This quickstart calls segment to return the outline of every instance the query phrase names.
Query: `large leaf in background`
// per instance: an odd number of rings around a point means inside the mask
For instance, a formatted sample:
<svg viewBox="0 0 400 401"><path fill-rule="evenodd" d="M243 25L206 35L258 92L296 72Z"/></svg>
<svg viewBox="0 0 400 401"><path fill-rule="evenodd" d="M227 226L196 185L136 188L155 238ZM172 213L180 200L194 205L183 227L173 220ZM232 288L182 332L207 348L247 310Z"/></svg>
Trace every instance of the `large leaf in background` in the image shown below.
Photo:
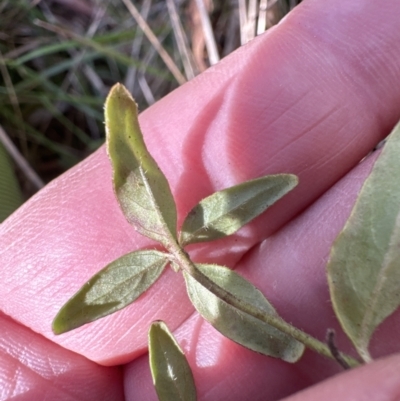
<svg viewBox="0 0 400 401"><path fill-rule="evenodd" d="M163 270L169 261L167 254L153 250L144 250L129 253L112 262L89 280L60 310L54 320L52 328L55 334L60 334L71 330L120 310L134 301L152 285L160 276Z"/></svg>
<svg viewBox="0 0 400 401"><path fill-rule="evenodd" d="M281 331L235 308L216 296L200 284L184 271L188 294L197 311L221 333L232 340L254 351L290 362L295 362L303 355L304 345ZM197 268L216 284L240 299L253 305L271 315L277 316L277 312L258 289L239 275L228 268L216 265L198 264Z"/></svg>
<svg viewBox="0 0 400 401"><path fill-rule="evenodd" d="M20 188L7 153L3 146L0 143L0 223L19 207L22 203L22 196Z"/></svg>
<svg viewBox="0 0 400 401"><path fill-rule="evenodd" d="M248 181L232 187L217 192L204 199L190 211L181 228L180 243L184 246L188 244L213 240L227 236L234 233L243 226L262 213L269 207L295 187L299 181L296 176L288 174L279 174L277 175L271 175Z"/></svg>
<svg viewBox="0 0 400 401"><path fill-rule="evenodd" d="M351 214L343 230L334 242L327 268L329 286L335 312L343 328L354 344L362 358L367 361L371 359L368 350L371 336L379 324L399 307L400 303L400 125L397 125L389 138L370 175L364 184Z"/></svg>
<svg viewBox="0 0 400 401"><path fill-rule="evenodd" d="M167 180L146 148L138 122L137 105L127 90L120 84L116 84L110 91L105 104L105 113L107 137L107 148L113 168L113 184L121 208L126 218L141 234L167 245L172 238L176 239L176 206Z"/></svg>
<svg viewBox="0 0 400 401"><path fill-rule="evenodd" d="M194 401L197 399L196 394L196 390L193 378L192 372L183 352L164 322L153 322L149 332L149 356L151 372L155 388L160 401Z"/></svg>

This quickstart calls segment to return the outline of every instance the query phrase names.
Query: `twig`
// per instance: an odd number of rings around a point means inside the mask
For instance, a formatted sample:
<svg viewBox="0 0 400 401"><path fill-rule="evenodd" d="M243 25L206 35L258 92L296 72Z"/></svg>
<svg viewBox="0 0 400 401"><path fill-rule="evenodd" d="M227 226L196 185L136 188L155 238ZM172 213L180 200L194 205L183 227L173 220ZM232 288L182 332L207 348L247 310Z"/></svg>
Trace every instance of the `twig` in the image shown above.
<svg viewBox="0 0 400 401"><path fill-rule="evenodd" d="M136 33L135 37L132 43L131 52L131 58L139 58L141 48L144 34L143 31L138 29ZM131 93L135 92L134 90L138 68L133 66L128 68L125 78L124 83L127 88ZM144 0L141 7L140 13L145 20L146 20L149 14L150 8L151 8L152 0Z"/></svg>
<svg viewBox="0 0 400 401"><path fill-rule="evenodd" d="M140 74L138 77L138 83L146 100L149 105L151 105L155 103L155 99L150 87L147 82L146 78L145 78L144 74Z"/></svg>
<svg viewBox="0 0 400 401"><path fill-rule="evenodd" d="M150 86L147 79L146 74L146 69L144 66L152 64L153 60L157 53L154 47L149 47L143 59L143 67L140 67L137 72L137 80L138 84L147 103L150 105L154 104L156 101L153 92L158 93L156 85L156 81L153 81ZM160 35L160 41L164 40L167 34L165 31L164 33Z"/></svg>
<svg viewBox="0 0 400 401"><path fill-rule="evenodd" d="M247 35L247 42L255 38L256 33L257 10L257 5L258 1L256 0L249 0L246 31Z"/></svg>
<svg viewBox="0 0 400 401"><path fill-rule="evenodd" d="M129 11L140 27L143 31L146 36L158 53L164 62L179 84L181 85L187 81L173 60L165 50L158 39L153 32L147 23L143 18L137 9L134 5L130 0L122 0Z"/></svg>
<svg viewBox="0 0 400 401"><path fill-rule="evenodd" d="M28 163L10 139L0 124L0 141L3 145L6 150L31 183L37 188L39 189L43 187L44 183Z"/></svg>
<svg viewBox="0 0 400 401"><path fill-rule="evenodd" d="M247 30L246 32L247 26L247 17L246 4L246 0L239 0L239 15L240 27L241 41L241 45L242 45L246 44L247 40Z"/></svg>
<svg viewBox="0 0 400 401"><path fill-rule="evenodd" d="M167 5L175 37L185 71L186 76L188 80L194 78L196 74L195 73L191 53L188 47L186 35L185 35L176 7L174 0L167 0Z"/></svg>
<svg viewBox="0 0 400 401"><path fill-rule="evenodd" d="M335 344L335 332L332 328L327 330L326 341L328 346L331 353L333 357L343 369L347 370L350 369L350 366L346 360L345 360Z"/></svg>
<svg viewBox="0 0 400 401"><path fill-rule="evenodd" d="M216 43L211 24L208 13L204 4L204 0L195 0L198 8L201 21L204 33L207 51L210 64L211 66L219 62L220 58L218 52Z"/></svg>
<svg viewBox="0 0 400 401"><path fill-rule="evenodd" d="M257 30L256 34L259 35L265 32L267 24L267 16L268 4L268 0L260 0L259 8L259 12L257 24Z"/></svg>

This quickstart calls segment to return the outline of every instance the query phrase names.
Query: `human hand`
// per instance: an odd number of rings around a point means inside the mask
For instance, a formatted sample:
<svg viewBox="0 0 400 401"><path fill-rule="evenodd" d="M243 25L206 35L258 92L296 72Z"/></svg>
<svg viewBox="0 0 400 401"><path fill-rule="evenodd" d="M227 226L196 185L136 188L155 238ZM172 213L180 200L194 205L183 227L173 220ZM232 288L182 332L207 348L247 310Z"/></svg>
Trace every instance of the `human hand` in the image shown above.
<svg viewBox="0 0 400 401"><path fill-rule="evenodd" d="M176 91L142 114L140 121L147 145L169 180L182 218L198 200L216 190L265 174L290 173L299 175L300 186L253 223L231 238L191 248L195 258L204 262L211 261L233 267L257 285L285 319L323 340L327 327L339 329L330 305L324 269L331 244L346 220L362 183L369 173L374 156L357 164L392 128L399 118L400 82L398 75L400 40L398 25L400 6L393 2L384 8L376 2L360 1L327 3L320 0L310 0L303 3L281 24L224 60L217 66ZM308 351L298 364L292 365L247 351L223 337L196 315L186 297L182 278L170 270L139 300L124 310L57 338L51 331L51 322L60 307L90 277L109 262L131 250L151 246L148 240L139 236L123 218L112 192L110 166L103 149L49 185L0 226L0 308L6 313L1 318L0 384L2 399L40 400L45 399L74 400L150 400L155 399L145 355L148 329L151 320L162 319L175 330L193 369L201 400L280 399L340 371L334 363ZM347 399L337 393L345 387L349 398L361 399L361 393L384 397L399 391L395 379L400 357L393 357L342 375L294 397L310 400L325 393L325 399ZM399 314L395 314L382 326L372 350L374 357L396 351L396 335L400 330ZM338 331L337 343L345 352L350 346ZM102 367L97 364L122 367Z"/></svg>

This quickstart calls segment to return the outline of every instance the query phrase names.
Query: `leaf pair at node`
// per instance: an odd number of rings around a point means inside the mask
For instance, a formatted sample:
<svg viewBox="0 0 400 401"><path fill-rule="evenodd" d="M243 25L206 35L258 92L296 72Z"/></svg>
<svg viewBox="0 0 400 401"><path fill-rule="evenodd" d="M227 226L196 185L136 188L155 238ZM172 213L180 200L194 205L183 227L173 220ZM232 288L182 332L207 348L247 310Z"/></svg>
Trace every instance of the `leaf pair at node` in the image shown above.
<svg viewBox="0 0 400 401"><path fill-rule="evenodd" d="M194 264L184 249L189 244L215 240L232 234L259 215L297 185L297 176L283 174L261 177L215 193L204 199L190 211L178 234L176 205L166 178L147 149L138 122L137 107L132 97L122 85L117 84L112 88L105 105L107 136L107 148L113 168L113 186L122 212L139 233L160 243L166 251L150 250L134 251L115 260L94 276L62 307L53 322L53 332L60 334L120 310L134 301L159 279L167 265L183 273L189 297L197 311L218 330L228 338L256 352L294 362L300 358L304 350L304 344L326 356L333 356L327 346L283 321L260 291L239 275L225 267L212 264ZM400 124L391 135L370 176L365 183L349 220L333 246L327 270L331 295L336 315L364 361L372 360L368 349L371 336L379 324L400 305L400 266L398 255L400 240L400 187L397 182L400 171ZM160 400L166 401L179 399L192 401L196 399L193 377L184 355L164 322L154 322L149 333L150 364L154 382ZM357 365L357 361L334 350L352 366Z"/></svg>
<svg viewBox="0 0 400 401"><path fill-rule="evenodd" d="M119 205L126 218L139 233L162 244L167 251L145 250L135 251L123 256L111 263L89 280L60 310L53 322L53 331L58 334L68 331L117 311L132 303L156 281L169 263L177 270L183 270L190 299L201 315L226 336L252 350L293 362L299 359L303 352L304 345L273 327L245 313L216 296L209 288L220 288L239 302L250 304L268 314L276 317L276 311L256 288L237 274L222 266L201 264L195 265L184 250L185 245L218 239L232 234L263 212L297 185L297 176L282 174L258 178L218 192L204 199L192 209L184 221L178 237L176 206L167 180L155 161L146 148L138 122L137 107L132 97L122 85L117 84L112 89L106 101L105 110L107 137L107 148L113 170L113 185ZM193 277L193 273L200 275L210 284L208 290ZM150 349L151 359L157 360L157 345ZM166 326L151 329L165 332Z"/></svg>

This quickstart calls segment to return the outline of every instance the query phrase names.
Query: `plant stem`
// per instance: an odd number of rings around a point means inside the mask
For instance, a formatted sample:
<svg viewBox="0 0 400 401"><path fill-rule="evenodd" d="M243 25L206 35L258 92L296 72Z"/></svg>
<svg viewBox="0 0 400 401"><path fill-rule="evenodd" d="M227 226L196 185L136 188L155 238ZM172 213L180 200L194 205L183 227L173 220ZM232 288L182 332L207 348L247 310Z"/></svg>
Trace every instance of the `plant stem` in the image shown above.
<svg viewBox="0 0 400 401"><path fill-rule="evenodd" d="M334 358L342 368L346 370L350 368L350 367L346 361L344 360L342 355L338 349L335 343L335 331L332 329L328 329L326 337L326 341L331 353Z"/></svg>
<svg viewBox="0 0 400 401"><path fill-rule="evenodd" d="M193 277L200 284L216 296L228 304L243 312L248 314L255 318L264 322L289 335L303 344L307 347L322 355L331 359L335 359L330 350L327 344L324 343L288 323L278 316L271 315L251 304L246 302L242 299L240 299L216 284L200 271L191 260L188 254L176 243L169 245L168 249L174 257L175 263L179 264L182 269ZM347 354L340 353L341 357L351 367L356 367L361 363Z"/></svg>

